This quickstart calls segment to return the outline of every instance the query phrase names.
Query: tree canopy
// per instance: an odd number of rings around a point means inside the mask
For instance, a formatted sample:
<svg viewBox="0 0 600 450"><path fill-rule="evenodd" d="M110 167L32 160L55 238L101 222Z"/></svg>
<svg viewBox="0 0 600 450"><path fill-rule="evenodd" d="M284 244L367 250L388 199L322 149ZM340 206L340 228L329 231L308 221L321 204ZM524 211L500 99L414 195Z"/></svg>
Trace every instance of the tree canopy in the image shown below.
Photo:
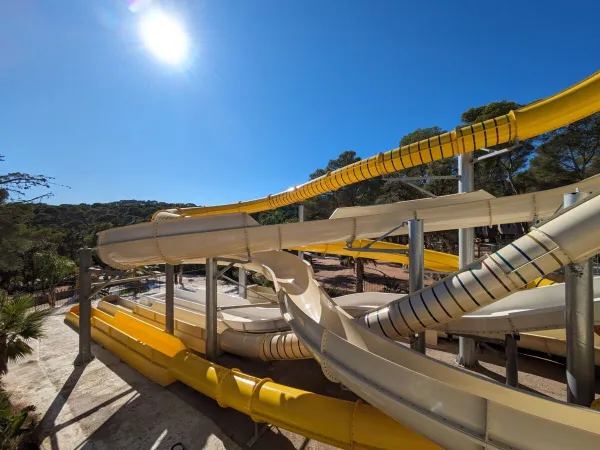
<svg viewBox="0 0 600 450"><path fill-rule="evenodd" d="M50 205L39 202L40 197L27 195L40 189L50 192L54 182L50 177L17 172L2 175L0 170L0 287L9 290L33 291L50 285L40 266L42 255L52 261L64 263L59 257L76 260L78 249L86 245L95 246L98 232L109 228L129 225L149 220L155 211L176 206L196 206L189 204L170 204L156 201L122 200L117 202L70 205ZM558 187L600 173L600 113L533 140L521 141L519 149L479 162L475 166L475 189L484 189L498 197ZM424 197L423 193L405 184L377 177L305 200L306 220L327 219L336 208L394 202ZM468 109L460 117L460 126L471 124L502 115L521 106L516 102L503 100ZM400 175L425 177L457 174L457 158L450 158L404 170ZM298 209L295 204L278 209L252 214L258 222L265 225L298 221ZM352 150L346 150L310 174L308 178L313 179L362 159ZM446 195L457 192L457 180L425 180L414 182L435 195ZM399 146L409 144L446 132L436 125L415 130L399 138ZM430 248L452 252L456 233L428 233L427 243ZM485 155L486 151L478 150L476 156Z"/></svg>

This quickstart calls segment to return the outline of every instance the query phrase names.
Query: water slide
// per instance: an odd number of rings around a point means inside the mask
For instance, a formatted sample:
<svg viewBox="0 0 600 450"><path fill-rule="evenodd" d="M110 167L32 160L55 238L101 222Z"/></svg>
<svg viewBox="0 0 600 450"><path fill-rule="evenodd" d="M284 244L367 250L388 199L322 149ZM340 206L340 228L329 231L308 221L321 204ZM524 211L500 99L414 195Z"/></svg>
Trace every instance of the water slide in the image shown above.
<svg viewBox="0 0 600 450"><path fill-rule="evenodd" d="M434 161L492 146L531 138L552 131L600 111L600 71L584 80L550 97L537 101L504 115L475 124L457 128L452 131L405 146L381 153L331 172L325 175L277 194L270 195L264 198L225 205L209 207L179 208L157 212L153 219L161 220L198 215L213 215L244 212L253 213L293 204L324 193L334 191L348 185Z"/></svg>
<svg viewBox="0 0 600 450"><path fill-rule="evenodd" d="M270 270L280 294L282 312L297 337L320 363L327 378L341 382L389 416L446 448L598 448L600 441L600 417L598 412L531 395L469 374L416 353L389 339L429 328L435 328L503 298L539 276L571 262L581 260L600 251L600 198L595 194L565 210L511 245L420 292L399 298L365 315L363 321L357 321L329 298L314 279L310 266L289 253L273 250L380 236L411 218L424 218L426 231L432 231L549 218L560 208L563 194L571 187L509 198L478 200L461 204L377 214L358 214L321 221L261 227L246 214L291 204L362 180L445 157L543 133L594 113L600 108L600 78L598 73L564 92L495 119L447 133L434 138L372 157L285 192L259 200L218 207L173 210L156 213L155 222L101 232L98 253L107 264L123 268L163 262L178 263L225 255L250 257ZM177 358L186 351L178 351L167 364L174 366L167 371L208 395L219 398L212 388L223 378L237 374L218 375L220 369L196 357L185 370L183 366L191 357ZM597 177L581 182L581 191L596 192ZM289 403L276 402L280 415L287 416ZM356 442L350 430L350 447ZM254 387L250 387L250 401L254 398ZM228 398L239 401L233 391ZM395 233L407 233L402 226ZM139 338L145 339L146 328Z"/></svg>
<svg viewBox="0 0 600 450"><path fill-rule="evenodd" d="M205 258L232 255L246 255L264 251L288 249L334 242L353 242L359 239L375 238L387 233L391 236L408 234L408 228L402 224L413 218L423 219L425 232L509 223L542 220L553 216L562 206L563 194L578 189L586 194L600 190L600 174L580 182L560 188L508 197L479 199L465 193L448 203L443 197L384 205L338 209L330 219L296 223L261 226L248 213L238 213L189 217L177 220L165 220L111 229L99 233L97 250L101 259L111 266L125 269L145 265L168 262L172 264L203 262Z"/></svg>
<svg viewBox="0 0 600 450"><path fill-rule="evenodd" d="M432 330L449 334L466 334L504 340L505 334L519 334L518 347L562 357L566 356L564 309L564 284L557 284L551 288L517 292L501 300ZM218 294L219 307L235 307L218 313L219 350L241 356L269 360L291 360L311 358L311 354L290 330L276 303L269 308L239 297L226 294ZM195 292L175 289L175 334L191 349L204 353L206 336L205 291L201 289ZM110 295L98 304L98 309L114 316L118 310L160 328L165 326L165 306L164 293L142 296L138 302ZM369 311L387 304L399 295L389 293L359 293L335 298L336 304L354 318L359 318ZM600 277L594 280L594 295L595 325L600 325ZM600 366L600 336L596 336L595 363Z"/></svg>

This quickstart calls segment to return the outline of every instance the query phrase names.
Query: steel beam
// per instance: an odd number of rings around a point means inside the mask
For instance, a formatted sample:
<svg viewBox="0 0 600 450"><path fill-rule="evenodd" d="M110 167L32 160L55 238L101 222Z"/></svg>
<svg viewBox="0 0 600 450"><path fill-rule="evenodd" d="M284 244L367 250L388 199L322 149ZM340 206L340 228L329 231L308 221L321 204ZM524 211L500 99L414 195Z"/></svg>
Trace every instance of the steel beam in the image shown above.
<svg viewBox="0 0 600 450"><path fill-rule="evenodd" d="M246 270L242 267L238 267L238 295L242 298L247 298L247 274Z"/></svg>
<svg viewBox="0 0 600 450"><path fill-rule="evenodd" d="M91 350L91 282L92 248L82 248L79 252L79 290L78 294L79 300L79 352L75 362L76 365L85 365L94 359Z"/></svg>
<svg viewBox="0 0 600 450"><path fill-rule="evenodd" d="M518 353L517 342L515 338L512 334L505 334L505 345L506 367L505 365L506 373L506 385L514 387L518 387Z"/></svg>
<svg viewBox="0 0 600 450"><path fill-rule="evenodd" d="M303 202L298 205L298 216L299 222L304 222L305 216L305 210ZM298 252L298 256L302 259L304 259L304 252L300 251Z"/></svg>
<svg viewBox="0 0 600 450"><path fill-rule="evenodd" d="M422 289L424 285L424 231L423 220L419 219L414 219L409 221L409 290L411 294ZM426 350L425 339L425 332L420 332L410 340L412 349L425 354Z"/></svg>
<svg viewBox="0 0 600 450"><path fill-rule="evenodd" d="M594 336L593 291L593 275L592 258L581 262L568 264L565 272L566 320L567 366L567 402L589 407L595 396ZM563 204L565 209L584 197L584 193L578 192L565 194Z"/></svg>
<svg viewBox="0 0 600 450"><path fill-rule="evenodd" d="M217 266L215 258L206 258L206 330L207 334L206 343L206 359L215 363L218 355L218 349L217 316Z"/></svg>
<svg viewBox="0 0 600 450"><path fill-rule="evenodd" d="M474 178L473 153L463 153L458 156L458 170L459 174L458 189L459 193L466 193L474 190ZM473 262L474 254L474 228L463 228L459 230L459 267L464 268ZM459 352L456 361L458 365L469 368L473 368L477 366L476 348L476 344L474 340L467 338L459 337Z"/></svg>
<svg viewBox="0 0 600 450"><path fill-rule="evenodd" d="M175 279L174 266L170 264L166 264L165 267L165 327L167 333L172 334L174 333L174 291Z"/></svg>

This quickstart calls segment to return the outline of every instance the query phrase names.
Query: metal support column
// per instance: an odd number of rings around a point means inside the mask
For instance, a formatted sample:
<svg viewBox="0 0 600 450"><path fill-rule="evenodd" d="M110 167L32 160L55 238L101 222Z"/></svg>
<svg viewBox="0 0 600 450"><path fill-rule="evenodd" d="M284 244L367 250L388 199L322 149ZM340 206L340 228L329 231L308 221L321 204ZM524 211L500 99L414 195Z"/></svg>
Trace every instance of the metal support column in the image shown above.
<svg viewBox="0 0 600 450"><path fill-rule="evenodd" d="M304 204L302 203L301 202L298 206L299 223L300 222L304 222ZM304 252L299 251L298 254L298 256L302 259L304 259Z"/></svg>
<svg viewBox="0 0 600 450"><path fill-rule="evenodd" d="M464 193L473 191L474 187L474 178L473 153L463 153L458 156L458 175L459 173L458 189L459 193ZM461 269L473 262L474 254L474 228L461 228L459 231L459 265ZM476 344L474 340L469 338L459 337L459 352L456 361L458 365L468 368L473 368L477 366L476 348Z"/></svg>
<svg viewBox="0 0 600 450"><path fill-rule="evenodd" d="M165 328L167 333L172 334L174 333L174 293L175 277L174 266L170 264L165 264L165 291L166 289L165 298Z"/></svg>
<svg viewBox="0 0 600 450"><path fill-rule="evenodd" d="M518 387L518 352L517 343L515 337L511 334L506 334L505 338L506 376L506 385L516 387Z"/></svg>
<svg viewBox="0 0 600 450"><path fill-rule="evenodd" d="M242 267L239 267L238 270L238 295L242 298L247 298L247 274L246 270Z"/></svg>
<svg viewBox="0 0 600 450"><path fill-rule="evenodd" d="M413 219L409 221L409 289L410 293L418 291L422 289L424 285L424 230L423 221L419 219ZM412 349L425 354L426 350L425 339L425 331L419 333L411 339L411 347Z"/></svg>
<svg viewBox="0 0 600 450"><path fill-rule="evenodd" d="M78 294L79 300L79 352L75 362L76 365L84 365L92 361L94 357L91 352L91 300L90 296L92 287L91 282L92 250L91 248L82 248L79 252L79 290Z"/></svg>
<svg viewBox="0 0 600 450"><path fill-rule="evenodd" d="M567 369L567 402L589 407L595 396L594 338L593 281L592 258L582 262L567 265L565 273L566 315ZM564 207L568 207L585 196L578 191L564 195Z"/></svg>
<svg viewBox="0 0 600 450"><path fill-rule="evenodd" d="M207 335L206 342L206 359L212 362L216 362L218 351L218 345L217 341L218 337L217 330L217 275L218 271L216 261L214 258L206 258L206 331Z"/></svg>

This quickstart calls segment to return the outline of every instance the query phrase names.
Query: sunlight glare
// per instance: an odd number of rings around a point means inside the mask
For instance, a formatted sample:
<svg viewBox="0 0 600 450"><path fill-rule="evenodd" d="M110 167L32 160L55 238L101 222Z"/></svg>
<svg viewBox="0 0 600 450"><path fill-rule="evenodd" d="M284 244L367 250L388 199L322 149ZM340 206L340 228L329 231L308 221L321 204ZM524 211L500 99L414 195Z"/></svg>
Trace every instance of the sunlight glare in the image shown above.
<svg viewBox="0 0 600 450"><path fill-rule="evenodd" d="M178 65L182 63L186 60L188 53L190 44L188 35L181 24L171 17L161 12L153 12L145 15L140 24L140 33L146 47L159 59L169 64Z"/></svg>

